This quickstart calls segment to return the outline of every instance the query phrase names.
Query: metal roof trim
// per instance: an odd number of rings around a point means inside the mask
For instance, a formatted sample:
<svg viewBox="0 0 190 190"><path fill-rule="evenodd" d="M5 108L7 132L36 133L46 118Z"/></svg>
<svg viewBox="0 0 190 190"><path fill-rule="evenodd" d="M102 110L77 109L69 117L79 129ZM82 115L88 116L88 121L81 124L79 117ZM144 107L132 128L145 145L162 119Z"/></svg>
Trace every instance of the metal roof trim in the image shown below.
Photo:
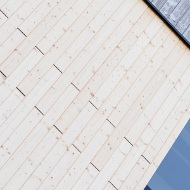
<svg viewBox="0 0 190 190"><path fill-rule="evenodd" d="M144 0L148 5L148 6L152 8L152 9L165 23L177 34L188 47L190 47L190 42L183 36L181 32L180 32L175 28L176 27L172 25L168 20L160 11L161 10L158 10L156 6L149 0Z"/></svg>

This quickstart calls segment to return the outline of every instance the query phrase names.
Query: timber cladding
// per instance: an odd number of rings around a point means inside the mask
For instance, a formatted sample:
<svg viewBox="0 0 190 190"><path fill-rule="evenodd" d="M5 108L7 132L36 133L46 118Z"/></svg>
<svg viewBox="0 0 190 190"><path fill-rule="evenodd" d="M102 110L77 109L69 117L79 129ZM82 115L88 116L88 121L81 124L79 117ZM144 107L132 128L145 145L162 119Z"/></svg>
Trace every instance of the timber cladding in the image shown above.
<svg viewBox="0 0 190 190"><path fill-rule="evenodd" d="M146 185L189 118L190 114L190 50L147 5L143 0L6 0L1 0L0 5L0 128L0 189L7 190L34 190L38 189L75 190L142 190Z"/></svg>

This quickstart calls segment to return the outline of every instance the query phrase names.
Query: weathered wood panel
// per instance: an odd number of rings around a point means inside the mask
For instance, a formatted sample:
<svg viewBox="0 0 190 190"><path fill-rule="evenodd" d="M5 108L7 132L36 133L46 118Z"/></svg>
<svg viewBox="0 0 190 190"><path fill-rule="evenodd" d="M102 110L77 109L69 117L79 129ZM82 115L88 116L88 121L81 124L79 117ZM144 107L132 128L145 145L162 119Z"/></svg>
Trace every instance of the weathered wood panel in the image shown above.
<svg viewBox="0 0 190 190"><path fill-rule="evenodd" d="M188 41L188 42L190 46L190 0L146 0L152 3L156 8L165 18L184 38Z"/></svg>

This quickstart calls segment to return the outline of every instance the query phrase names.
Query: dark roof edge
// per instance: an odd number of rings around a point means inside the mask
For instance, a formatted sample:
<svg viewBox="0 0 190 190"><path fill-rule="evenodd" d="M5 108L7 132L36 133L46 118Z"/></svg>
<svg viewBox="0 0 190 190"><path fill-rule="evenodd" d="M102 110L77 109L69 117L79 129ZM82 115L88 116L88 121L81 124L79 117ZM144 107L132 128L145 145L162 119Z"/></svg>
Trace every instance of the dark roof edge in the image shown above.
<svg viewBox="0 0 190 190"><path fill-rule="evenodd" d="M190 42L176 29L167 19L154 5L151 1L150 3L150 0L142 0L146 2L146 5L147 3L149 7L163 20L176 34L180 37L187 47L190 47Z"/></svg>

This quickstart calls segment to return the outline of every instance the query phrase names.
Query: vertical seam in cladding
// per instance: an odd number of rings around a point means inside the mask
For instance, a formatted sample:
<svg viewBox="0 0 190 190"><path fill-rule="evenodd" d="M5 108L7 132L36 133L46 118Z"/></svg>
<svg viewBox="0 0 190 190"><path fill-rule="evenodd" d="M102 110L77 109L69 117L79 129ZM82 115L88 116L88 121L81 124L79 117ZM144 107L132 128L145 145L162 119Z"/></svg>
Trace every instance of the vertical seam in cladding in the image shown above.
<svg viewBox="0 0 190 190"><path fill-rule="evenodd" d="M25 95L17 86L16 88L24 97Z"/></svg>
<svg viewBox="0 0 190 190"><path fill-rule="evenodd" d="M0 72L6 79L7 77L1 70Z"/></svg>
<svg viewBox="0 0 190 190"><path fill-rule="evenodd" d="M89 102L90 104L98 110L98 109L90 100Z"/></svg>
<svg viewBox="0 0 190 190"><path fill-rule="evenodd" d="M91 162L90 163L99 173L100 170Z"/></svg>
<svg viewBox="0 0 190 190"><path fill-rule="evenodd" d="M1 11L3 15L7 18L9 17L1 10L0 9L0 13Z"/></svg>
<svg viewBox="0 0 190 190"><path fill-rule="evenodd" d="M63 133L62 132L57 126L53 125L62 135Z"/></svg>
<svg viewBox="0 0 190 190"><path fill-rule="evenodd" d="M36 45L35 47L43 56L44 54ZM54 63L53 65L55 66Z"/></svg>
<svg viewBox="0 0 190 190"><path fill-rule="evenodd" d="M73 143L72 145L77 151L81 153L81 152Z"/></svg>
<svg viewBox="0 0 190 190"><path fill-rule="evenodd" d="M43 116L44 114L37 106L34 106Z"/></svg>
<svg viewBox="0 0 190 190"><path fill-rule="evenodd" d="M77 88L75 84L71 83L71 85L72 85L80 92L79 88Z"/></svg>
<svg viewBox="0 0 190 190"><path fill-rule="evenodd" d="M149 164L151 164L150 161L149 162L147 158L144 157L146 156L141 155Z"/></svg>
<svg viewBox="0 0 190 190"><path fill-rule="evenodd" d="M108 182L117 190L119 189L115 188L117 187L113 185L113 182L112 184L109 180Z"/></svg>
<svg viewBox="0 0 190 190"><path fill-rule="evenodd" d="M21 30L20 28L16 28L26 37L28 36L22 31Z"/></svg>

